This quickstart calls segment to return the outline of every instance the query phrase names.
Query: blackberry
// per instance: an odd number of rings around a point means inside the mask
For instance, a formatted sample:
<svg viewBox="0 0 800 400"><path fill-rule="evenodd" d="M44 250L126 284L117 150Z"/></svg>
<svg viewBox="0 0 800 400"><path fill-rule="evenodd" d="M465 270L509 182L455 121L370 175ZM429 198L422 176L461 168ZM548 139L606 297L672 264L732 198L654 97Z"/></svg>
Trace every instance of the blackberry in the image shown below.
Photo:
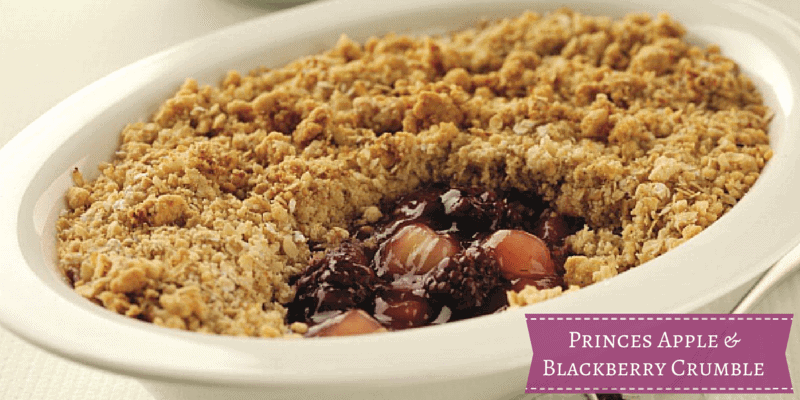
<svg viewBox="0 0 800 400"><path fill-rule="evenodd" d="M509 229L518 229L532 232L536 223L545 211L546 207L546 203L538 196L532 193L524 193L516 190L513 190L506 193L506 212L503 219L503 226L500 228Z"/></svg>
<svg viewBox="0 0 800 400"><path fill-rule="evenodd" d="M446 191L435 187L429 190L417 191L404 196L398 200L393 209L392 216L397 220L411 220L424 219L434 221L439 220L444 213L443 205L440 200L440 195Z"/></svg>
<svg viewBox="0 0 800 400"><path fill-rule="evenodd" d="M447 263L441 263L427 275L423 285L428 297L456 311L463 311L480 308L486 305L493 290L497 287L503 285L505 281L501 274L498 261L479 246L473 245L449 260Z"/></svg>
<svg viewBox="0 0 800 400"><path fill-rule="evenodd" d="M315 314L331 311L343 311L355 308L362 308L371 309L370 304L379 282L362 248L358 243L346 241L336 248L328 251L320 258L313 260L303 273L294 284L296 291L295 299L288 306L288 318L290 322L298 321L315 322L313 318Z"/></svg>
<svg viewBox="0 0 800 400"><path fill-rule="evenodd" d="M451 189L441 194L441 201L444 206L445 215L452 221L458 233L465 238L470 237L476 233L496 230L500 226L507 207L505 200L500 198L495 191L483 191L475 189Z"/></svg>

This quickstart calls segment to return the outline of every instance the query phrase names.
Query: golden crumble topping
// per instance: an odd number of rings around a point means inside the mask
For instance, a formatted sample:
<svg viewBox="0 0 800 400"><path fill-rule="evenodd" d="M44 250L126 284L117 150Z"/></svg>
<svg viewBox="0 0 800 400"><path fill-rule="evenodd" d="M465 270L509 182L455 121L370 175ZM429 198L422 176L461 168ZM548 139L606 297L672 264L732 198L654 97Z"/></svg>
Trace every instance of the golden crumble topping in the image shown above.
<svg viewBox="0 0 800 400"><path fill-rule="evenodd" d="M352 224L379 220L379 204L429 183L536 191L561 214L584 218L586 227L567 239L574 255L567 260L565 280L574 289L608 278L660 255L699 233L732 207L753 184L771 153L766 132L771 115L751 81L717 47L699 48L683 40L684 28L666 15L631 14L617 21L562 10L545 15L531 13L439 37L413 37L391 34L358 44L343 36L332 50L274 69L259 68L246 75L230 71L217 88L188 79L148 122L131 124L122 131L120 151L93 182L74 172L75 185L66 194L67 211L57 220L59 263L79 294L119 313L169 327L212 333L271 337L297 336L308 331L304 323L286 324L284 306L294 295L287 281L308 263L311 244L336 245L347 237ZM542 292L532 287L508 295L510 305L525 305L561 294L560 287Z"/></svg>

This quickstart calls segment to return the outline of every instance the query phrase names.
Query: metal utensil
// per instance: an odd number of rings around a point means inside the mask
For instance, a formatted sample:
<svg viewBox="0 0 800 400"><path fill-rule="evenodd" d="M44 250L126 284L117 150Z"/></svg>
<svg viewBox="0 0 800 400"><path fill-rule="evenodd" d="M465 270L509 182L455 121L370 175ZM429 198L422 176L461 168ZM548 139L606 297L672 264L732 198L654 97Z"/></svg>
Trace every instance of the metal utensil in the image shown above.
<svg viewBox="0 0 800 400"><path fill-rule="evenodd" d="M794 248L771 267L759 280L756 284L731 312L733 314L741 314L746 313L752 309L773 287L800 268L800 244Z"/></svg>

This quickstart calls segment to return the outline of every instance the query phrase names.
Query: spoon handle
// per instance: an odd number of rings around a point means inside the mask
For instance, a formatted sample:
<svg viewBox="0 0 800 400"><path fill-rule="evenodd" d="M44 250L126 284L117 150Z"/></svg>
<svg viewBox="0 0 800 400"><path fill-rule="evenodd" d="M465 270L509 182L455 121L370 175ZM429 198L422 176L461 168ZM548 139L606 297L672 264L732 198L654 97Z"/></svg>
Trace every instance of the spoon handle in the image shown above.
<svg viewBox="0 0 800 400"><path fill-rule="evenodd" d="M756 284L731 312L733 314L741 314L746 313L752 309L758 302L763 297L778 283L797 270L800 265L800 245L797 245L770 268L759 280Z"/></svg>

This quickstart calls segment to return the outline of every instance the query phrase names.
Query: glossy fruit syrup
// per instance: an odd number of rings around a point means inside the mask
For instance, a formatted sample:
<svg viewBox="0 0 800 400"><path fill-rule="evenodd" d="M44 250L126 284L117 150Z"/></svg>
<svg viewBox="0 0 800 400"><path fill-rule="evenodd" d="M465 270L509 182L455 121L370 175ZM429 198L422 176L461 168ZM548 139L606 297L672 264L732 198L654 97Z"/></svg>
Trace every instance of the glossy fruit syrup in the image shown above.
<svg viewBox="0 0 800 400"><path fill-rule="evenodd" d="M412 193L385 207L384 218L373 226L358 226L348 240L312 260L302 274L292 280L297 292L294 301L288 304L288 322L306 322L310 327L307 336L336 336L404 329L448 322L497 312L507 307L506 290L521 290L529 284L541 289L563 286L564 262L569 253L565 238L583 227L583 220L554 213L537 195L515 191L503 192L470 188L431 187Z"/></svg>

